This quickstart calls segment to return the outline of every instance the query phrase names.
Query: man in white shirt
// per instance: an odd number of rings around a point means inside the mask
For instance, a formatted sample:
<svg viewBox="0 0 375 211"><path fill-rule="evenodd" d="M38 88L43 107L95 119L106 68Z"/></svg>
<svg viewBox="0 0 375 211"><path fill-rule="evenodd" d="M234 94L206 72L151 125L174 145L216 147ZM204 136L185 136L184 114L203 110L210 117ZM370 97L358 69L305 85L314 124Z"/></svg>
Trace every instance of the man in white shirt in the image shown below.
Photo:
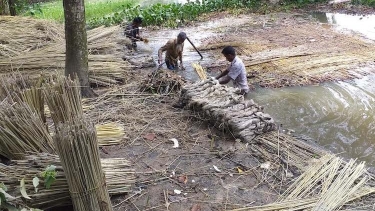
<svg viewBox="0 0 375 211"><path fill-rule="evenodd" d="M236 54L235 49L231 46L226 46L222 51L222 53L229 62L231 62L231 63L227 69L218 76L215 78L220 81L218 82L221 84L226 84L233 79L233 83L235 87L240 89L240 94L242 95L246 95L249 91L249 86L248 86L245 66L241 59L236 56Z"/></svg>

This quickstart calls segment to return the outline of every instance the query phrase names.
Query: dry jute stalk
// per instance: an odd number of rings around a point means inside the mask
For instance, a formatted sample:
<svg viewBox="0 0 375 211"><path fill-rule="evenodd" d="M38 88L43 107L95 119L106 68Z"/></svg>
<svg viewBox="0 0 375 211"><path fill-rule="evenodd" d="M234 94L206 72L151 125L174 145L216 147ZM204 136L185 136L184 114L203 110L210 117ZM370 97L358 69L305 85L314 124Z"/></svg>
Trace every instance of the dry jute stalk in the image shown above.
<svg viewBox="0 0 375 211"><path fill-rule="evenodd" d="M105 176L101 165L95 128L92 124L80 117L71 119L64 123L58 125L56 135L54 139L57 150L68 182L69 190L72 200L75 211L85 211L89 210L102 211L111 211L112 208L105 180Z"/></svg>
<svg viewBox="0 0 375 211"><path fill-rule="evenodd" d="M18 103L10 104L4 101L0 106L0 155L1 155L10 159L20 158L21 154L28 152L42 152L55 153L55 148L52 139L40 116L26 103Z"/></svg>

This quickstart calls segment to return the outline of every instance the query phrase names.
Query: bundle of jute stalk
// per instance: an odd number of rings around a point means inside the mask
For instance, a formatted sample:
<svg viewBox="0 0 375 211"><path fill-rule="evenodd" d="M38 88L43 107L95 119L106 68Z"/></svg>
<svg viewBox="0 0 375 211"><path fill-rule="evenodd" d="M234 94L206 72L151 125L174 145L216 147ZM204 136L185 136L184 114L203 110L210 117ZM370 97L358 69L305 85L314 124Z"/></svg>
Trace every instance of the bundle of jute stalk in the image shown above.
<svg viewBox="0 0 375 211"><path fill-rule="evenodd" d="M207 79L207 74L206 72L201 65L196 63L192 63L193 68L194 68L201 80L203 80Z"/></svg>
<svg viewBox="0 0 375 211"><path fill-rule="evenodd" d="M64 123L58 125L56 134L54 138L56 147L68 182L69 190L72 200L74 209L77 211L85 211L89 210L106 211L112 210L112 207L108 192L104 173L101 165L95 128L92 124L79 117L71 119Z"/></svg>
<svg viewBox="0 0 375 211"><path fill-rule="evenodd" d="M80 86L78 80L72 80L66 77L59 75L57 75L52 77L49 83L45 85L45 87L43 91L46 99L46 102L50 110L51 116L56 127L58 124L66 122L74 118L83 116L83 112L81 100L80 90Z"/></svg>
<svg viewBox="0 0 375 211"><path fill-rule="evenodd" d="M12 160L10 165L8 166L0 164L0 183L3 183L7 186L9 194L19 199L23 198L20 192L20 180L24 178L25 184L25 191L31 199L23 199L23 202L28 206L43 209L54 207L70 205L72 201L69 194L69 190L67 181L59 156L46 153L35 153L37 154L25 155L23 160ZM135 172L130 162L122 158L116 158L114 159L101 159L102 168L105 174L106 182L108 189L110 195L114 195L123 194L131 191L131 187L135 182ZM56 175L55 176L55 181L52 182L49 188L45 188L47 178L42 177L41 174L46 171L46 168L51 165L55 166ZM33 184L33 180L35 177L39 178L39 184L36 192Z"/></svg>
<svg viewBox="0 0 375 211"><path fill-rule="evenodd" d="M123 127L120 126L120 125L113 123L107 123L105 124L95 125L97 136L98 142L100 146L106 146L115 144L119 144L124 136L125 135Z"/></svg>
<svg viewBox="0 0 375 211"><path fill-rule="evenodd" d="M55 148L52 139L41 117L27 103L19 102L12 104L6 102L0 103L0 154L8 159L21 158L22 154L26 152L44 152L55 153Z"/></svg>
<svg viewBox="0 0 375 211"><path fill-rule="evenodd" d="M39 114L45 123L44 106L44 99L41 87L43 80L42 76L36 81L31 81L26 75L25 77L17 74L13 74L8 77L1 78L0 93L0 101L5 100L11 103L18 102L20 103L23 102L27 103L32 109Z"/></svg>
<svg viewBox="0 0 375 211"><path fill-rule="evenodd" d="M263 107L258 105L252 100L245 100L242 95L238 95L236 89L222 85L214 78L211 78L185 87L182 92L181 101L188 105L186 106L195 111L197 111L207 115L210 120L222 128L229 128L237 136L247 141L252 140L255 136L275 129L274 121L269 114L263 113Z"/></svg>
<svg viewBox="0 0 375 211"><path fill-rule="evenodd" d="M260 211L285 210L295 211L299 210L318 211L329 211L340 210L343 205L354 200L373 193L375 192L375 188L365 184L370 178L367 174L365 166L363 162L358 164L352 159L347 163L340 158L333 155L328 154L317 160L312 160L311 164L307 169L280 197L276 202L267 205L241 208L232 210L233 211L247 210Z"/></svg>

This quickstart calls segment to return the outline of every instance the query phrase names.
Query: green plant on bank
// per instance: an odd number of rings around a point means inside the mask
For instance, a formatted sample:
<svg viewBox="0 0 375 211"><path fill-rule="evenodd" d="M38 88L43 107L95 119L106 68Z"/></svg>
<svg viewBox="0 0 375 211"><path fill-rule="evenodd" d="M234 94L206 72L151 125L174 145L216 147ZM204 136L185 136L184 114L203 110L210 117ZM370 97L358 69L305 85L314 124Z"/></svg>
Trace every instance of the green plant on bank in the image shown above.
<svg viewBox="0 0 375 211"><path fill-rule="evenodd" d="M365 5L373 7L375 7L375 0L352 0L352 3L358 5Z"/></svg>
<svg viewBox="0 0 375 211"><path fill-rule="evenodd" d="M151 25L171 27L177 27L192 21L196 21L203 13L218 12L226 10L235 15L243 13L249 10L254 10L262 13L266 13L270 12L270 8L266 1L258 0L203 0L189 1L185 4L176 3L166 4L159 3L144 7L134 6L134 3L139 0L93 0L85 2L86 19L88 28L93 28L103 25L107 26L121 23L125 21L130 22L134 17L139 16L143 18L143 26ZM38 18L57 20L63 22L64 18L62 1L52 2L32 5L27 7L25 14L34 16ZM300 7L310 3L325 2L329 0L284 0L279 3L282 7L287 8ZM358 1L375 1L375 0L355 0Z"/></svg>

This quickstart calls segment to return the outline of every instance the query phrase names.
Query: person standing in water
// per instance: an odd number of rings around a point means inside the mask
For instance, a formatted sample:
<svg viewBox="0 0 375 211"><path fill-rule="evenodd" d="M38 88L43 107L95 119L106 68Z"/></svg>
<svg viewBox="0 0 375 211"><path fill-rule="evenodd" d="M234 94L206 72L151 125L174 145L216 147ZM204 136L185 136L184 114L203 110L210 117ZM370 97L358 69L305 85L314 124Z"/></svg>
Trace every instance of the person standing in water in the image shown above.
<svg viewBox="0 0 375 211"><path fill-rule="evenodd" d="M159 65L162 64L162 55L164 51L166 51L165 56L165 60L164 60L168 69L172 70L176 70L178 67L178 59L180 62L180 67L183 71L185 69L183 65L182 56L184 44L184 42L186 38L187 37L185 32L180 32L177 37L178 38L171 39L164 45L159 49L158 54L158 61Z"/></svg>

